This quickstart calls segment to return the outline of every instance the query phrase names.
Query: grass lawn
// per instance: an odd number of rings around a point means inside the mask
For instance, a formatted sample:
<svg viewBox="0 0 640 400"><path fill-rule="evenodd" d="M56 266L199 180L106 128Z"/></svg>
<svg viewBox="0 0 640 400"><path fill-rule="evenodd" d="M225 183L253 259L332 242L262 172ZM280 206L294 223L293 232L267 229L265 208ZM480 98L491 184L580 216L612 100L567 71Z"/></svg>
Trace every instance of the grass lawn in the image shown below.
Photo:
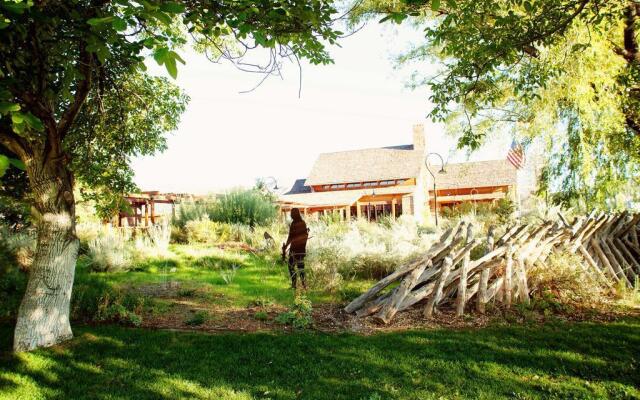
<svg viewBox="0 0 640 400"><path fill-rule="evenodd" d="M632 319L624 322L601 324L584 323L519 326L495 326L478 330L444 330L410 331L362 336L351 334L330 335L308 332L285 334L204 334L132 329L110 326L76 328L76 339L63 346L15 356L5 352L10 348L11 330L7 325L0 330L0 399L155 399L159 398L246 399L379 399L532 398L640 398L639 350L640 346L640 320Z"/></svg>
<svg viewBox="0 0 640 400"><path fill-rule="evenodd" d="M255 254L237 250L222 250L212 246L200 245L184 245L172 244L168 255L163 258L148 258L137 262L133 271L126 272L88 273L87 259L81 257L78 263L77 280L81 281L83 277L89 274L110 284L129 287L138 287L148 285L156 285L168 282L179 282L183 288L199 288L208 290L212 298L227 305L244 307L259 299L268 300L276 304L287 305L291 304L293 296L286 266L275 257ZM341 294L311 289L307 295L313 303L342 302ZM375 282L364 280L344 282L343 290L352 293L361 293ZM228 281L223 278L226 273Z"/></svg>

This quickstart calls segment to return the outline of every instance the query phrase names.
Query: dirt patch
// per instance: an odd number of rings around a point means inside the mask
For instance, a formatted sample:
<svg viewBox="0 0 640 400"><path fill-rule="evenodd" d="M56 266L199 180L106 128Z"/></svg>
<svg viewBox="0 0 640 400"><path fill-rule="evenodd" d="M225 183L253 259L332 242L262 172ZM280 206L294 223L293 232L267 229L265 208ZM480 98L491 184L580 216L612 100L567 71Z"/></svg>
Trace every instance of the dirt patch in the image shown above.
<svg viewBox="0 0 640 400"><path fill-rule="evenodd" d="M523 313L515 308L509 310L498 308L489 309L486 314L468 314L462 317L456 317L453 307L442 307L435 316L427 320L423 315L423 307L419 304L413 308L397 314L390 324L384 325L372 317L361 318L354 315L345 313L341 305L330 304L314 305L313 312L313 330L329 333L350 332L367 335L379 332L389 332L416 329L427 329L446 328L450 329L479 328L498 323L522 324L541 323L552 321L578 321L608 322L631 316L640 317L640 310L634 309L617 310L575 309L571 313L547 315L541 312L528 311ZM143 328L182 330L217 332L258 332L271 331L284 332L294 330L290 327L276 322L276 317L287 310L286 307L275 305L264 306L236 307L211 303L198 298L163 298L171 303L167 311L156 315L146 315L143 320ZM188 323L198 313L205 315L202 323L193 326Z"/></svg>

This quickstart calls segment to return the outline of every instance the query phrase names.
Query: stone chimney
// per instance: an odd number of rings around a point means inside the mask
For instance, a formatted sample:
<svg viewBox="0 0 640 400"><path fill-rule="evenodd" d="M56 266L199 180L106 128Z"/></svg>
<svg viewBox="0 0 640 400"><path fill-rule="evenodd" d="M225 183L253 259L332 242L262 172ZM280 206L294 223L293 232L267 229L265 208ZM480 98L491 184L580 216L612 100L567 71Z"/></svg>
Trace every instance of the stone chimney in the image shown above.
<svg viewBox="0 0 640 400"><path fill-rule="evenodd" d="M426 141L424 133L424 124L415 124L413 127L413 142L414 150L424 153L426 152Z"/></svg>

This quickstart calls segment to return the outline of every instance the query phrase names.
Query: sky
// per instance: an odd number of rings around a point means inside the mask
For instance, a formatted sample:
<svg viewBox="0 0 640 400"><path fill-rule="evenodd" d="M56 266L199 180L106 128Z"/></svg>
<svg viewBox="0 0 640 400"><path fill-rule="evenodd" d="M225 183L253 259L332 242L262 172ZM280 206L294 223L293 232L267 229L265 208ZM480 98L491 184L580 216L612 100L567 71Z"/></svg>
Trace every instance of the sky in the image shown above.
<svg viewBox="0 0 640 400"><path fill-rule="evenodd" d="M187 64L180 66L176 82L191 98L177 130L169 135L168 148L164 153L132 160L136 182L141 189L200 194L220 192L236 187L252 187L257 178L273 176L281 187L288 187L295 179L307 176L319 153L412 143L412 125L424 123L428 150L439 153L449 162L505 158L510 141L507 137L493 142L468 158L465 151L455 151L455 139L446 136L442 125L432 123L426 116L431 108L427 87L414 90L405 87L412 69L396 69L392 58L420 38L420 34L407 27L400 29L372 22L353 35L340 41L341 47L332 47L329 52L336 63L325 66L302 65L301 96L298 97L300 77L297 65L286 64L281 77L271 76L258 88L248 93L240 93L253 88L262 79L260 75L240 71L229 63L213 64L203 56L185 49L181 54ZM148 64L153 74L167 74L152 61ZM419 66L421 73L432 73L435 67L426 63Z"/></svg>

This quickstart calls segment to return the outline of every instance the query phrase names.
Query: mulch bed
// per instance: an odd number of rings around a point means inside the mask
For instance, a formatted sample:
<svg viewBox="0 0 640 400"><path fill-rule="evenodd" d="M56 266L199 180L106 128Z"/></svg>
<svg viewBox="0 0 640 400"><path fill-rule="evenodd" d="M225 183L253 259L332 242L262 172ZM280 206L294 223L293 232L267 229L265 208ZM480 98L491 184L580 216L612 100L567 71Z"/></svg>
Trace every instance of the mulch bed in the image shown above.
<svg viewBox="0 0 640 400"><path fill-rule="evenodd" d="M432 318L426 319L423 315L423 305L419 304L403 313L399 313L388 325L382 325L372 317L360 318L344 312L342 305L330 304L320 304L313 307L313 330L327 333L350 332L366 335L382 332L389 332L416 329L434 329L443 328L452 329L479 328L498 323L526 324L552 321L582 321L607 322L630 316L640 316L640 310L636 309L594 308L585 309L575 308L569 313L556 313L550 316L540 312L529 311L523 314L515 308L508 310L496 307L488 310L486 314L468 314L462 317L456 317L454 308L445 305ZM166 312L144 315L142 326L146 328L193 331L216 332L283 332L292 331L293 327L282 325L274 320L279 314L287 311L286 307L277 305L240 307L218 304L195 297L178 297L179 285L165 286L161 288L143 287L142 292L170 301L171 306ZM206 312L207 317L201 325L191 326L185 323L200 311Z"/></svg>

